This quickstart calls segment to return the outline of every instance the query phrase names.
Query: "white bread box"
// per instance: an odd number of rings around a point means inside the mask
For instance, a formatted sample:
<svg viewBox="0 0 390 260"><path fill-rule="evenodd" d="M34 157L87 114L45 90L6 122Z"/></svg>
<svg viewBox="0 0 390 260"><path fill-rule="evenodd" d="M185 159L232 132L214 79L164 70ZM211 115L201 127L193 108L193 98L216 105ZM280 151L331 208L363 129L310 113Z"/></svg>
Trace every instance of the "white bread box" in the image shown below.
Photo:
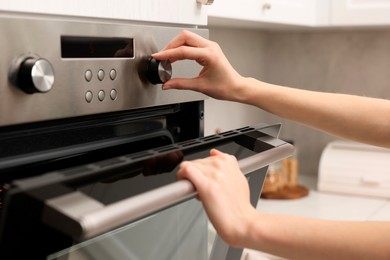
<svg viewBox="0 0 390 260"><path fill-rule="evenodd" d="M348 194L390 198L390 149L381 148L373 146L351 142L343 141L335 141L328 144L323 151L321 157L319 166L318 187L319 191L331 192Z"/></svg>

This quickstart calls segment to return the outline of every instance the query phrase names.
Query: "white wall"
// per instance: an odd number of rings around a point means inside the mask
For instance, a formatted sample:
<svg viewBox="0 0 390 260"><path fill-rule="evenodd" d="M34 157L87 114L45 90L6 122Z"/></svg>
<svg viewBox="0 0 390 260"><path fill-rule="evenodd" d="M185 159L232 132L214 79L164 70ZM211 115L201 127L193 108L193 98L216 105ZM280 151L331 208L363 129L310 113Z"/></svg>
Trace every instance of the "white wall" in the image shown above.
<svg viewBox="0 0 390 260"><path fill-rule="evenodd" d="M210 39L217 41L235 68L244 75L251 76L272 83L294 87L319 91L347 93L361 95L385 98L390 98L390 29L372 30L308 31L304 32L294 31L290 32L284 31L272 32L236 29L210 28ZM206 107L206 127L208 134L218 127L225 130L261 122L268 123L283 122L281 138L294 140L299 153L300 167L300 174L309 175L316 175L321 152L327 143L335 138L324 133L290 122L253 108L209 100Z"/></svg>
<svg viewBox="0 0 390 260"><path fill-rule="evenodd" d="M261 34L254 34L249 30L233 30L220 28L210 30L210 38L218 42L228 58L237 71L243 75L259 78L264 74L265 56L265 40ZM255 125L264 121L262 117L262 112L257 108L241 104L217 100L209 98L205 103L206 110L205 121L205 135L215 134L216 130L226 131L244 126Z"/></svg>

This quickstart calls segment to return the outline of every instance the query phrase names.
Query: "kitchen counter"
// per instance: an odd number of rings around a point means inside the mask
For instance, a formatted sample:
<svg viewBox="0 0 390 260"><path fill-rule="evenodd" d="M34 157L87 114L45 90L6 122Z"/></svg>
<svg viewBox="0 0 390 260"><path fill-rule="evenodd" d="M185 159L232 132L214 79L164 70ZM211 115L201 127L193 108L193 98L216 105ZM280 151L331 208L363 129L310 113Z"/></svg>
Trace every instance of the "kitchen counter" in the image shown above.
<svg viewBox="0 0 390 260"><path fill-rule="evenodd" d="M390 221L390 199L347 195L341 194L318 192L316 189L316 178L310 177L300 177L300 183L309 188L310 192L308 196L297 200L273 200L259 199L257 209L265 213L282 214L334 220L369 221ZM241 260L253 260L280 259L280 258L268 255L261 252L246 249L243 254Z"/></svg>

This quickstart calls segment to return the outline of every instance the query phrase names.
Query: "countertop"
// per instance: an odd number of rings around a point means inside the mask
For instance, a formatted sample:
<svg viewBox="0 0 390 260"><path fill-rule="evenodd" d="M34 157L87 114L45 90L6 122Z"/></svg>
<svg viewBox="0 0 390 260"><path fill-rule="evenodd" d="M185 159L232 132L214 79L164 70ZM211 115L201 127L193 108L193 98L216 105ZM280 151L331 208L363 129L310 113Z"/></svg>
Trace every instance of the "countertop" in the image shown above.
<svg viewBox="0 0 390 260"><path fill-rule="evenodd" d="M320 192L316 188L317 181L315 177L310 177L300 176L299 183L310 189L309 196L294 200L273 200L259 199L257 209L265 213L282 214L309 217L333 220L371 221L390 221L390 199L369 197ZM245 249L241 260L280 259L276 257L252 250Z"/></svg>

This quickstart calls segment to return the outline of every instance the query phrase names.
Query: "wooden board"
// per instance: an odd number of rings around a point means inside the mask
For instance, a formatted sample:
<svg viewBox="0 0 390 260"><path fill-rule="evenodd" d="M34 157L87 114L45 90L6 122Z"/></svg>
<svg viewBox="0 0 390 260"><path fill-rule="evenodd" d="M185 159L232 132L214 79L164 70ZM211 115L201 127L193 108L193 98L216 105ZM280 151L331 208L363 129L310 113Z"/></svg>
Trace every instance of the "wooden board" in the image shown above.
<svg viewBox="0 0 390 260"><path fill-rule="evenodd" d="M309 190L305 187L300 185L295 185L297 186L286 186L276 191L270 192L265 192L261 193L261 198L268 199L296 199L304 197L308 195L309 194Z"/></svg>

